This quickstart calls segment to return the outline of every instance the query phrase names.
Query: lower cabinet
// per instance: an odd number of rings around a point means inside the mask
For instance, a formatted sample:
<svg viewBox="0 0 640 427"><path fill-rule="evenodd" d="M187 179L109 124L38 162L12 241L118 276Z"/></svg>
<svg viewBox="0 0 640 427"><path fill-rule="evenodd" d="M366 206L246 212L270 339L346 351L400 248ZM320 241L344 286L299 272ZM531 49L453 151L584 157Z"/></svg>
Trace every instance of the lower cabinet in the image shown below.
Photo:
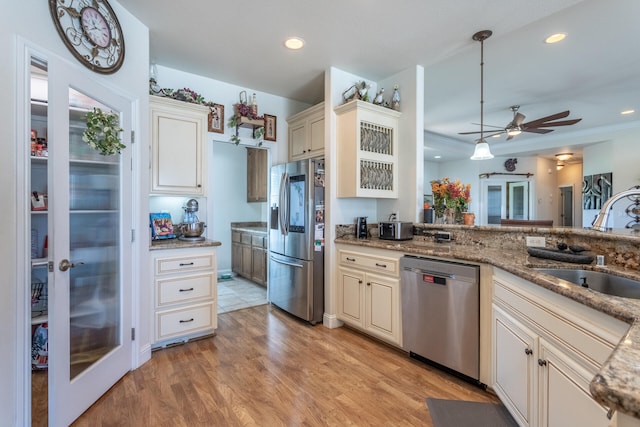
<svg viewBox="0 0 640 427"><path fill-rule="evenodd" d="M388 257L365 253L343 250L339 250L340 264L339 269L338 318L345 323L392 344L401 346L400 284L398 267L399 263L399 257Z"/></svg>
<svg viewBox="0 0 640 427"><path fill-rule="evenodd" d="M174 342L183 341L196 337L213 333L217 326L217 278L216 253L214 249L205 247L202 248L159 250L153 252L154 284L155 293L154 310L154 342L153 347L161 347Z"/></svg>
<svg viewBox="0 0 640 427"><path fill-rule="evenodd" d="M262 285L266 286L267 280L267 243L266 232L232 230L232 271L237 274L247 279Z"/></svg>
<svg viewBox="0 0 640 427"><path fill-rule="evenodd" d="M493 344L492 349L492 387L516 420L520 426L615 426L616 420L608 418L608 410L593 399L589 391L589 384L601 366L627 330L629 325L507 273L498 272L494 278L494 297L492 311Z"/></svg>

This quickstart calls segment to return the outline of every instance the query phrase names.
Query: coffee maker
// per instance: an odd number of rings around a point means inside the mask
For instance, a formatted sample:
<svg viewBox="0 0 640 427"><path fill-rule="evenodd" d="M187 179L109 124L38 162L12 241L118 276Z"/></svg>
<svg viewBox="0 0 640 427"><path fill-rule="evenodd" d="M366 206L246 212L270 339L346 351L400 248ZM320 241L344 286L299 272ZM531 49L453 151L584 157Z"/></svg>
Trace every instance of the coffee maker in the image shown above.
<svg viewBox="0 0 640 427"><path fill-rule="evenodd" d="M356 224L356 237L366 239L368 236L367 221L367 217L357 217Z"/></svg>

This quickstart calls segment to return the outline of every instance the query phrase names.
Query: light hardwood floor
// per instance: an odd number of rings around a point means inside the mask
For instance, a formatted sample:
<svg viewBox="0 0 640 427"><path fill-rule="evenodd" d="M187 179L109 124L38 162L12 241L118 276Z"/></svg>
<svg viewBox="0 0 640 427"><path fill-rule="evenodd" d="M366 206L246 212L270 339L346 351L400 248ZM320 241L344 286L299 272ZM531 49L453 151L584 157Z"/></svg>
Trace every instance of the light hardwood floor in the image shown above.
<svg viewBox="0 0 640 427"><path fill-rule="evenodd" d="M73 426L383 426L432 426L425 397L479 401L498 401L494 395L420 362L410 359L405 353L387 346L347 328L329 329L320 325L310 326L269 305L264 305L220 314L216 336L153 352L151 360L137 370L130 372L78 419Z"/></svg>

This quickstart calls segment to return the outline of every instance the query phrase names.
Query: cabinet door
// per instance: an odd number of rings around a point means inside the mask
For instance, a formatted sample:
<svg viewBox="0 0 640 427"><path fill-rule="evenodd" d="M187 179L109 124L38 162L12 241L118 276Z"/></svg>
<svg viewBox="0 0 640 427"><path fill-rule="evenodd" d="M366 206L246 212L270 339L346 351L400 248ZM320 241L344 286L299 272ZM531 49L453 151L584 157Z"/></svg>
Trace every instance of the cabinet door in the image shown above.
<svg viewBox="0 0 640 427"><path fill-rule="evenodd" d="M540 344L540 356L541 363L539 367L540 391L540 426L544 427L563 426L609 426L611 421L607 419L607 409L594 400L589 391L589 384L595 373L595 369L589 372L557 348L542 338Z"/></svg>
<svg viewBox="0 0 640 427"><path fill-rule="evenodd" d="M325 134L324 121L324 116L309 119L309 128L310 126L309 135L310 140L309 144L311 156L316 157L321 155L324 151L324 138Z"/></svg>
<svg viewBox="0 0 640 427"><path fill-rule="evenodd" d="M157 99L152 96L150 100L151 110L152 172L152 185L151 192L155 194L172 194L202 196L206 195L205 188L204 160L205 156L204 147L206 132L208 108L169 99Z"/></svg>
<svg viewBox="0 0 640 427"><path fill-rule="evenodd" d="M233 243L232 246L232 271L236 273L240 274L242 267L242 245L238 243Z"/></svg>
<svg viewBox="0 0 640 427"><path fill-rule="evenodd" d="M535 425L536 381L534 375L538 356L537 347L538 337L512 317L494 305L493 310L493 325L494 347L492 352L493 374L493 389L521 426Z"/></svg>
<svg viewBox="0 0 640 427"><path fill-rule="evenodd" d="M246 245L242 244L241 247L242 256L241 257L241 267L240 274L246 278L251 279L252 275L252 249L251 245Z"/></svg>
<svg viewBox="0 0 640 427"><path fill-rule="evenodd" d="M365 328L372 333L386 339L399 343L400 331L400 318L399 311L400 307L399 294L399 280L371 274L367 274L365 278L366 282L365 291L365 303L366 315Z"/></svg>
<svg viewBox="0 0 640 427"><path fill-rule="evenodd" d="M252 280L262 285L266 284L266 250L260 247L252 247Z"/></svg>
<svg viewBox="0 0 640 427"><path fill-rule="evenodd" d="M364 326L364 318L365 314L364 303L364 273L354 270L343 268L339 268L339 298L338 315L340 319L348 323L354 324L358 326Z"/></svg>
<svg viewBox="0 0 640 427"><path fill-rule="evenodd" d="M247 202L267 202L267 188L268 166L268 153L266 149L262 149L247 147Z"/></svg>
<svg viewBox="0 0 640 427"><path fill-rule="evenodd" d="M297 160L302 159L307 157L305 155L307 151L307 129L305 120L300 122L289 124L289 146L290 160Z"/></svg>

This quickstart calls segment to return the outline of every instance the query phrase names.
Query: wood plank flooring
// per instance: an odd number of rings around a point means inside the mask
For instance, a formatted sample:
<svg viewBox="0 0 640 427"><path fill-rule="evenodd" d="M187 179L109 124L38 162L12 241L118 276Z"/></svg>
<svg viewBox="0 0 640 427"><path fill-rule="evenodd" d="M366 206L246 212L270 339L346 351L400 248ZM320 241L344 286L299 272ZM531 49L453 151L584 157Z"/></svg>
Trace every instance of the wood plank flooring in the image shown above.
<svg viewBox="0 0 640 427"><path fill-rule="evenodd" d="M137 370L130 372L77 420L73 426L370 426L432 426L425 401L426 397L480 401L499 401L494 395L420 362L410 359L405 353L387 346L347 328L329 329L322 326L310 326L269 305L263 305L219 315L219 326L216 336L153 352L151 360Z"/></svg>

